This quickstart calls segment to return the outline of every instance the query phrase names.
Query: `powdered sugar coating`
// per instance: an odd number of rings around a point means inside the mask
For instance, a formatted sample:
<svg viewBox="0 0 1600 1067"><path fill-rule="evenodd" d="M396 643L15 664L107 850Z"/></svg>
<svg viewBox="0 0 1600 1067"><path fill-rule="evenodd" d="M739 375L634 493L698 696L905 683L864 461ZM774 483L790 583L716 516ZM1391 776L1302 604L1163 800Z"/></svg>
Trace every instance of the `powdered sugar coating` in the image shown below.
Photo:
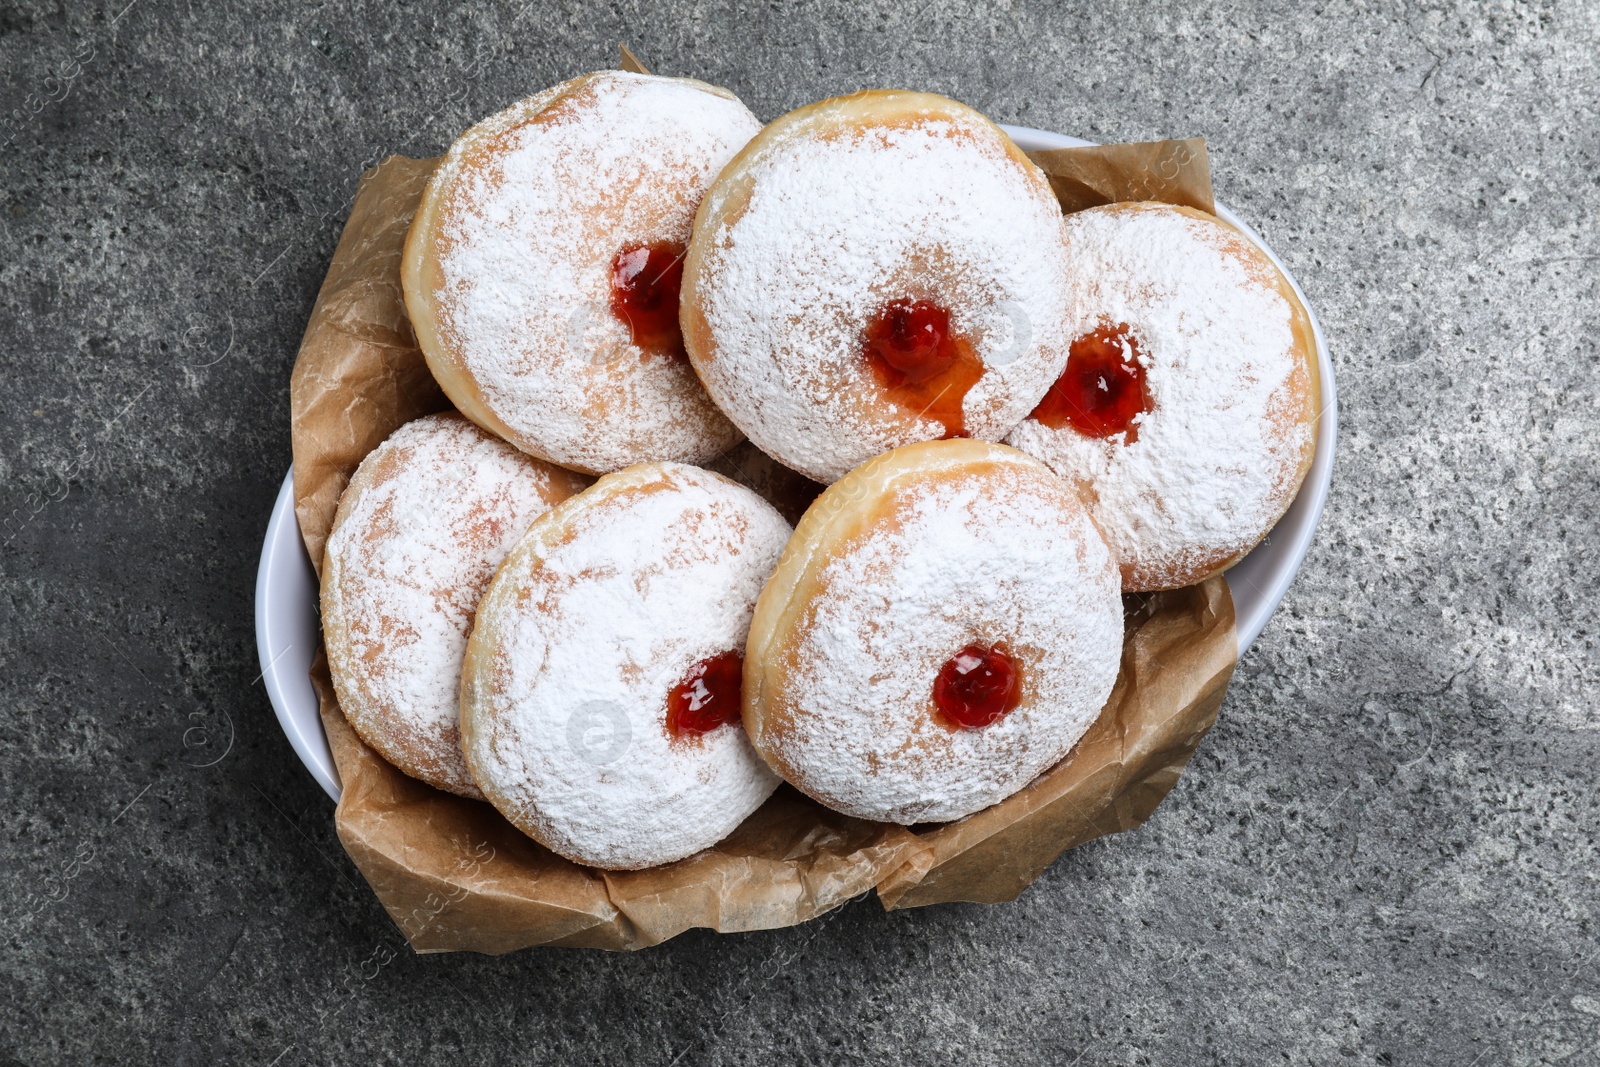
<svg viewBox="0 0 1600 1067"><path fill-rule="evenodd" d="M955 819L999 802L1064 757L1098 715L1116 680L1123 636L1118 578L1110 553L1069 486L1026 457L995 446L991 460L895 477L875 506L872 522L835 545L823 545L816 592L772 651L785 666L779 690L769 695L757 746L791 782L829 806L858 817L904 823ZM1002 647L1020 667L1024 696L1018 708L990 726L956 730L937 717L932 692L940 667L969 643Z"/></svg>
<svg viewBox="0 0 1600 1067"><path fill-rule="evenodd" d="M390 763L443 789L482 799L461 755L458 726L458 691L462 660L478 601L504 556L538 516L583 487L584 479L525 455L455 413L425 417L403 425L364 459L341 500L325 552L322 611L330 668L342 709L356 731Z"/></svg>
<svg viewBox="0 0 1600 1067"><path fill-rule="evenodd" d="M904 444L944 436L944 425L885 399L862 352L864 330L883 306L896 299L930 300L950 310L952 330L971 339L987 371L963 400L967 435L997 441L1030 411L1065 364L1067 271L1060 209L1041 173L1013 151L1005 135L976 112L941 98L916 94L881 94L883 102L854 97L818 104L772 123L708 194L686 272L685 299L704 320L710 346L698 342L686 307L685 328L690 354L715 401L759 448L818 481L829 482L876 454ZM928 103L902 107L891 119L856 116L860 106L891 107L902 96Z"/></svg>
<svg viewBox="0 0 1600 1067"><path fill-rule="evenodd" d="M502 423L515 445L556 463L595 473L652 460L707 461L737 442L739 434L710 402L691 367L678 357L642 350L610 307L611 264L620 250L663 242L686 247L699 201L725 163L761 128L753 114L729 94L697 82L607 70L556 88L489 119L456 143L439 169L429 195L438 189L438 284L429 295L441 345L428 358L452 364L469 374L483 405Z"/></svg>
<svg viewBox="0 0 1600 1067"><path fill-rule="evenodd" d="M1099 440L1027 419L1006 439L1083 488L1096 521L1122 562L1127 588L1148 590L1190 584L1254 546L1287 508L1309 461L1313 431L1305 352L1297 347L1291 311L1270 261L1222 223L1158 203L1087 209L1066 220L1073 281L1073 337L1105 325L1126 324L1141 356L1153 409L1136 417L1137 440L1128 445L1121 434Z"/></svg>
<svg viewBox="0 0 1600 1067"><path fill-rule="evenodd" d="M720 841L769 796L778 782L755 752L739 723L726 724L696 738L673 738L666 730L667 694L697 661L744 646L755 600L789 537L789 524L753 492L715 474L678 464L651 464L610 475L536 524L498 573L480 609L463 685L464 743L469 764L491 800L512 822L558 853L579 862L610 869L635 869L680 859Z"/></svg>

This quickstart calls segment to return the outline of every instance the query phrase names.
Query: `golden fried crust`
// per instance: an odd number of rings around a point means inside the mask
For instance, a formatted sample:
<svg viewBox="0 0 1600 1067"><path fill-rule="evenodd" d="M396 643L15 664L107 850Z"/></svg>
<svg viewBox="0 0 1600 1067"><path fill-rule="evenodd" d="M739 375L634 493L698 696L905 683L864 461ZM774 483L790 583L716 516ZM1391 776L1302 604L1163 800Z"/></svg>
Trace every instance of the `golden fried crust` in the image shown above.
<svg viewBox="0 0 1600 1067"><path fill-rule="evenodd" d="M1124 564L1124 590L1146 592L1197 584L1236 565L1260 542L1293 503L1315 457L1317 424L1321 411L1318 353L1309 312L1286 276L1260 248L1224 220L1187 206L1176 206L1176 210L1185 215L1224 226L1230 234L1225 244L1229 251L1266 277L1289 306L1297 367L1275 396L1267 416L1281 434L1290 434L1297 424L1309 427L1295 474L1287 482L1271 521L1264 527L1260 538L1246 549L1200 565L1180 580L1157 580L1155 575L1143 574ZM1138 204L1114 205L1114 209L1138 209Z"/></svg>
<svg viewBox="0 0 1600 1067"><path fill-rule="evenodd" d="M975 181L1006 206L1008 225L994 231L1064 274L1064 252L1058 255L1060 215L1045 176L993 122L965 105L935 94L878 89L816 102L770 122L723 170L700 206L684 267L679 319L687 353L707 390L758 447L814 480L829 482L872 454L942 433L923 412L901 407L885 396L864 360L841 357L830 333L845 313L839 301L811 305L750 327L745 316L728 306L732 258L744 254L733 230L752 208L759 183L784 177L768 165L810 145L854 139L868 131L894 152L893 133L943 123L947 142L960 146ZM1064 297L1023 295L988 258L980 261L936 213L936 227L914 253L897 251L878 261L871 249L890 246L858 232L848 287L896 293L949 305L949 311L989 323L978 348L986 366L963 403L969 436L993 439L1003 435L1041 396L1065 361ZM846 224L812 200L811 215L797 208L793 224L803 235ZM1016 335L997 327L1020 309L1031 331L1020 356L1009 351ZM721 336L730 330L754 330L771 337L771 351ZM837 263L818 262L808 268L821 274L840 269ZM839 174L839 187L850 185L850 174ZM786 204L801 194L778 192ZM882 196L868 184L862 197ZM938 170L940 189L950 173Z"/></svg>
<svg viewBox="0 0 1600 1067"><path fill-rule="evenodd" d="M593 121L618 94L693 90L729 102L727 121L714 134L742 141L759 125L728 91L696 81L602 71L578 77L520 102L471 128L454 143L430 181L409 230L400 269L404 298L421 349L442 390L468 418L534 456L587 474L601 474L635 462L655 460L708 461L738 442L740 434L712 404L691 369L672 356L644 353L630 342L626 325L615 322L597 291L615 253L634 241L686 243L703 180L686 176L696 167L711 166L703 181L716 173L711 140L692 139L684 151L694 165L626 174L586 173L586 159L560 154L561 173L571 170L572 196L540 210L581 221L576 239L529 248L528 272L539 272L558 262L579 281L580 294L563 293L561 306L541 288L487 295L514 304L527 299L528 321L516 341L519 357L564 388L554 392L540 384L535 402L526 379L484 365L485 340L463 341L461 309L452 307L462 279L451 277L446 265L458 235L487 198L515 224L522 203L495 199L501 163L536 127L550 130ZM597 201L588 196L589 186L606 180L632 183ZM643 140L657 134L625 123L615 132L620 140L635 128Z"/></svg>
<svg viewBox="0 0 1600 1067"><path fill-rule="evenodd" d="M452 682L461 661L450 662L447 645L464 644L474 608L501 555L541 512L585 489L590 479L523 454L453 412L424 417L400 428L362 462L341 497L329 538L320 591L324 640L340 706L351 725L367 744L404 773L450 792L482 799L461 758Z"/></svg>
<svg viewBox="0 0 1600 1067"><path fill-rule="evenodd" d="M956 818L998 801L1066 754L1101 707L1116 675L1122 628L1115 564L1071 486L1038 461L1010 447L970 439L905 445L856 468L823 493L802 519L758 601L746 651L742 709L747 732L760 755L787 781L829 806L859 817L901 822ZM972 730L956 729L936 717L932 682L948 658L970 644L1004 648L1019 670L1021 700L1003 723Z"/></svg>

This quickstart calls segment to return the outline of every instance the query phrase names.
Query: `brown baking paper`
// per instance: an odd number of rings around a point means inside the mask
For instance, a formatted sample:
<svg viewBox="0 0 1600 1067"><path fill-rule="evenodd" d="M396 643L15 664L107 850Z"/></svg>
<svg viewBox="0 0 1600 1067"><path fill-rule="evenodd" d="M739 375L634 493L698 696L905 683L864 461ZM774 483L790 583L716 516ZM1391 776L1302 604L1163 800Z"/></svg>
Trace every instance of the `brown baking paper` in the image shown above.
<svg viewBox="0 0 1600 1067"><path fill-rule="evenodd" d="M1066 848L1141 824L1171 789L1218 712L1237 656L1233 609L1225 581L1216 578L1190 589L1128 598L1122 670L1106 709L1068 758L1010 799L955 823L907 828L843 817L785 786L726 840L684 861L639 872L603 872L566 861L519 833L489 805L437 791L389 766L358 738L340 711L322 654L312 669L324 724L344 788L334 819L341 842L411 944L417 951L469 950L496 953L538 945L632 950L653 945L695 926L728 932L794 926L875 888L890 910L958 900L993 902L1013 899ZM363 175L351 213L308 325L291 383L296 514L317 572L339 495L363 457L403 422L448 407L415 344L400 295L399 262L407 227L435 161L391 157ZM1138 168L1179 160L1174 188L1209 190L1202 143L1164 142L1198 147L1186 156L1159 146L1116 146L1035 154L1051 176L1106 193L1147 188Z"/></svg>
<svg viewBox="0 0 1600 1067"><path fill-rule="evenodd" d="M619 42L618 46L620 65L621 70L647 75L652 73L645 65L633 52L626 43Z"/></svg>
<svg viewBox="0 0 1600 1067"><path fill-rule="evenodd" d="M1041 150L1026 153L1048 176L1054 192L1064 211L1070 213L1111 203L1148 200L1165 202L1215 213L1207 150L1203 138Z"/></svg>
<svg viewBox="0 0 1600 1067"><path fill-rule="evenodd" d="M296 517L315 569L320 577L324 545L342 492L361 460L397 427L413 419L452 407L432 377L417 343L404 305L400 279L400 263L406 232L438 159L416 160L393 155L362 176L351 211L313 309L291 377L290 397Z"/></svg>

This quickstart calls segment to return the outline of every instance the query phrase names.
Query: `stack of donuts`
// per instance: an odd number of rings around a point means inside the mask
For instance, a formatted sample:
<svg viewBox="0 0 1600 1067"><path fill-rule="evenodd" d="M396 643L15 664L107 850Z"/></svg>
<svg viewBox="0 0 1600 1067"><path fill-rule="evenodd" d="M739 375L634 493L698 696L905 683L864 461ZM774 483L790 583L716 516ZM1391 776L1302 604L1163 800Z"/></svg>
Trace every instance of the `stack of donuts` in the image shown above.
<svg viewBox="0 0 1600 1067"><path fill-rule="evenodd" d="M488 803L554 853L597 868L638 870L715 846L784 783L853 817L907 824L956 820L1009 797L1066 756L1099 714L1119 673L1124 594L1181 587L1216 575L1243 557L1286 511L1311 463L1318 377L1306 310L1269 258L1236 230L1197 209L1129 202L1064 215L1044 175L989 119L940 95L882 90L822 101L763 125L728 91L695 81L605 70L532 96L464 133L434 173L409 232L401 272L406 306L430 369L457 410L404 424L361 463L339 503L322 577L323 625L336 692L351 726L386 761L430 785Z"/></svg>

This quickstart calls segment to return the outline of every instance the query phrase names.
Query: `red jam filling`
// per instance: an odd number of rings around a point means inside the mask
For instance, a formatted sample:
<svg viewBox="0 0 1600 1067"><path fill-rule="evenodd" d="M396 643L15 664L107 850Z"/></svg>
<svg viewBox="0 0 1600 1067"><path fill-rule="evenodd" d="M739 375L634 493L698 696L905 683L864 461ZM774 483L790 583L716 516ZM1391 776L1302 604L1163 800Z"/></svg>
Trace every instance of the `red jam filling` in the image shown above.
<svg viewBox="0 0 1600 1067"><path fill-rule="evenodd" d="M613 312L630 330L633 343L649 352L682 356L684 350L679 321L679 294L682 276L683 249L670 244L653 244L621 250L613 260L611 280L611 307Z"/></svg>
<svg viewBox="0 0 1600 1067"><path fill-rule="evenodd" d="M669 691L667 705L667 730L674 737L696 736L707 733L725 724L741 721L741 690L743 654L737 651L729 651L700 661L691 667L680 682Z"/></svg>
<svg viewBox="0 0 1600 1067"><path fill-rule="evenodd" d="M894 403L922 417L933 419L944 425L946 438L965 437L963 398L982 376L985 368L969 342L951 331L948 310L930 301L898 299L883 306L866 328L863 351L878 381Z"/></svg>
<svg viewBox="0 0 1600 1067"><path fill-rule="evenodd" d="M1137 441L1135 417L1151 409L1145 369L1138 361L1139 350L1125 323L1113 327L1105 326L1072 341L1065 370L1032 413L1031 418L1057 429L1071 427L1087 437L1102 438L1125 432L1127 444Z"/></svg>
<svg viewBox="0 0 1600 1067"><path fill-rule="evenodd" d="M1020 672L1010 656L1000 649L970 644L945 663L934 682L934 702L941 716L962 729L975 729L991 725L1017 707L1021 699L1021 683Z"/></svg>

